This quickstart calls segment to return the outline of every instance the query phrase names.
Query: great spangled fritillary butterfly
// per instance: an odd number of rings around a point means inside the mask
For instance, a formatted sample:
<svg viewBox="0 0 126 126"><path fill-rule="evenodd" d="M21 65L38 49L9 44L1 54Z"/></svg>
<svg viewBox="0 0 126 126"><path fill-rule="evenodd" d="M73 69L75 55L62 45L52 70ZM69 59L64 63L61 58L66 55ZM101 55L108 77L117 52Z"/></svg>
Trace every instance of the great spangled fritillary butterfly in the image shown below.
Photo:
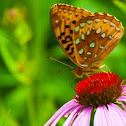
<svg viewBox="0 0 126 126"><path fill-rule="evenodd" d="M64 4L56 4L51 8L51 12L50 13L53 30L58 41L61 47L70 60L78 66L77 69L73 70L73 72L78 78L83 77L83 74L88 75L101 68L100 64L102 61L106 59L109 54L116 46L120 40L124 32L124 29L120 21L113 16L106 13L94 13L94 14L84 9L79 8L71 6Z"/></svg>

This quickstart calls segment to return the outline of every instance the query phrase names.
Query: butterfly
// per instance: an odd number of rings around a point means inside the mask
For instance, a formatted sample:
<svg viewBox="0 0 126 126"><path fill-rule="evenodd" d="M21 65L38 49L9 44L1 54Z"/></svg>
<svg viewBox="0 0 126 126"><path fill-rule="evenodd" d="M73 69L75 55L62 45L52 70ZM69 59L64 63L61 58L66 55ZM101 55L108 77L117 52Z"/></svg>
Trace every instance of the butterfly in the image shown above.
<svg viewBox="0 0 126 126"><path fill-rule="evenodd" d="M50 13L51 22L53 30L58 42L65 53L72 62L78 66L73 72L77 78L82 78L84 74L85 75L89 75L101 68L101 67L100 63L107 58L107 57L110 53L116 46L119 42L124 33L124 29L120 21L115 17L106 13L92 13L84 9L79 8L65 4L57 4L52 6Z"/></svg>

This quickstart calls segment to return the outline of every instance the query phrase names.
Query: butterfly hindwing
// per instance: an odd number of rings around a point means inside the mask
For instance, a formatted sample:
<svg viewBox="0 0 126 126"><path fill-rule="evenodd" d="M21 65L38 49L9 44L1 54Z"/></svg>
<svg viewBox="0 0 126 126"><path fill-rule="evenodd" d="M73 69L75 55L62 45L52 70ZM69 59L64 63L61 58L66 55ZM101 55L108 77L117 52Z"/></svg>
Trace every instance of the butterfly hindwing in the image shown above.
<svg viewBox="0 0 126 126"><path fill-rule="evenodd" d="M85 18L78 21L75 25L74 44L75 53L76 57L76 60L79 65L79 67L88 67L95 66L95 64L100 63L105 59L106 59L109 54L115 47L117 45L123 34L124 30L119 20L118 20L113 16L111 16L106 13L96 13L92 16L89 16ZM79 27L79 30L76 30L76 27ZM84 24L83 28L82 26L81 28L81 24Z"/></svg>

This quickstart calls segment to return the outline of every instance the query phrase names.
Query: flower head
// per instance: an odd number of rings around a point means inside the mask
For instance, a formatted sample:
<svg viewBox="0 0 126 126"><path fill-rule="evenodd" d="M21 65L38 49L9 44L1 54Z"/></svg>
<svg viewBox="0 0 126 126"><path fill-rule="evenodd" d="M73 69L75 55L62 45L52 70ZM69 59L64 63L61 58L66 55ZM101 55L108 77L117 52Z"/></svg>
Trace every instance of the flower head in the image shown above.
<svg viewBox="0 0 126 126"><path fill-rule="evenodd" d="M123 85L122 81L118 76L118 75L111 73L97 73L97 74L90 76L90 77L79 82L75 88L76 95L73 100L72 100L68 102L59 109L45 125L45 126L49 126L51 123L52 125L51 126L55 126L59 120L61 118L66 115L69 115L67 119L64 123L63 126L72 126L70 125L77 126L88 126L92 125L97 126L126 126L126 85Z"/></svg>
<svg viewBox="0 0 126 126"><path fill-rule="evenodd" d="M121 83L122 82L116 74L115 75L110 73L106 74L107 73L100 73L93 75L88 78L89 79L84 79L84 80L78 83L75 89L75 91L78 97L76 97L74 98L78 100L80 104L88 106L97 107L101 105L106 105L112 102L115 102L117 98L121 95L122 88Z"/></svg>

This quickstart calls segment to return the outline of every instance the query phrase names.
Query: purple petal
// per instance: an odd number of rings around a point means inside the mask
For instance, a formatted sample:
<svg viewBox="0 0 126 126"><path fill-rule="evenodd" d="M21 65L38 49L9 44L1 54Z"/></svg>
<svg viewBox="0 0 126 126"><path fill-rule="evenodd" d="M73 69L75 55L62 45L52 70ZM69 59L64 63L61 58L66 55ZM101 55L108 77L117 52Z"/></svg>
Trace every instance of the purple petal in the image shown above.
<svg viewBox="0 0 126 126"><path fill-rule="evenodd" d="M77 104L77 105L72 106L68 108L67 108L63 111L62 112L54 121L51 126L55 126L60 119L61 118L67 114L68 114L70 110L70 112L73 111L76 107L81 106Z"/></svg>
<svg viewBox="0 0 126 126"><path fill-rule="evenodd" d="M126 94L126 84L124 87L123 85L122 94Z"/></svg>
<svg viewBox="0 0 126 126"><path fill-rule="evenodd" d="M112 103L108 105L108 115L109 115L111 120L113 124L112 126L126 126L126 114L121 108L116 105Z"/></svg>
<svg viewBox="0 0 126 126"><path fill-rule="evenodd" d="M107 117L110 115L108 115L108 111L106 107L107 106L99 106L96 111L94 118L94 126L113 126L109 118L111 117Z"/></svg>
<svg viewBox="0 0 126 126"><path fill-rule="evenodd" d="M87 107L89 108L84 109L78 116L76 120L74 121L73 126L89 126L90 124L90 120L91 112L93 108L91 107Z"/></svg>
<svg viewBox="0 0 126 126"><path fill-rule="evenodd" d="M126 94L126 89L125 87L122 91L122 94Z"/></svg>
<svg viewBox="0 0 126 126"><path fill-rule="evenodd" d="M126 113L120 108L116 105L112 103L109 105L108 106L108 110L105 106L101 106L97 108L94 119L94 126L126 126L126 120L125 122L126 118Z"/></svg>
<svg viewBox="0 0 126 126"><path fill-rule="evenodd" d="M115 124L113 121L113 119L109 111L106 107L105 105L104 107L104 112L106 119L108 125L106 126L114 126Z"/></svg>
<svg viewBox="0 0 126 126"><path fill-rule="evenodd" d="M77 100L74 99L70 101L65 104L52 116L44 126L49 126L61 113L65 111L64 110L71 108L70 109L74 106L75 106L75 107L80 104L77 103ZM70 111L69 109L68 113Z"/></svg>
<svg viewBox="0 0 126 126"><path fill-rule="evenodd" d="M63 125L64 126L71 126L72 123L74 119L78 114L82 108L85 108L83 107L85 106L81 105L76 108L74 110L67 119Z"/></svg>
<svg viewBox="0 0 126 126"><path fill-rule="evenodd" d="M126 112L120 108L120 107L115 104L113 104L114 107L123 121L125 124L126 126ZM126 106L125 105L125 107L126 107Z"/></svg>
<svg viewBox="0 0 126 126"><path fill-rule="evenodd" d="M90 121L92 108L88 109L88 110L86 114L84 118L83 116L83 120L81 126L89 126L90 125Z"/></svg>
<svg viewBox="0 0 126 126"><path fill-rule="evenodd" d="M126 102L126 96L121 96L117 98L118 101L122 101Z"/></svg>
<svg viewBox="0 0 126 126"><path fill-rule="evenodd" d="M126 85L122 85L123 89L125 88L126 90Z"/></svg>

